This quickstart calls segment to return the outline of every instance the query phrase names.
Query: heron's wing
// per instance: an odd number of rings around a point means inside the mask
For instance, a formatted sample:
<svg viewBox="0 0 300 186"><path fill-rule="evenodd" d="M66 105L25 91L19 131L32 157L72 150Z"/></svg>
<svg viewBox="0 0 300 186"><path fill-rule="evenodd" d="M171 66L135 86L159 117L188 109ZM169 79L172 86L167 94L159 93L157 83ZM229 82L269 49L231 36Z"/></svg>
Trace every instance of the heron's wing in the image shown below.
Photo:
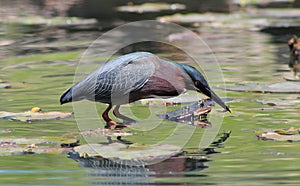
<svg viewBox="0 0 300 186"><path fill-rule="evenodd" d="M111 61L115 64L105 71L103 71L98 75L97 79L97 83L95 91L96 96L105 97L110 97L116 96L118 97L127 95L131 92L139 89L143 87L143 86L148 80L155 71L155 67L154 62L160 59L153 55L136 55L131 57L115 59L120 61L119 62ZM107 65L112 65L108 63Z"/></svg>

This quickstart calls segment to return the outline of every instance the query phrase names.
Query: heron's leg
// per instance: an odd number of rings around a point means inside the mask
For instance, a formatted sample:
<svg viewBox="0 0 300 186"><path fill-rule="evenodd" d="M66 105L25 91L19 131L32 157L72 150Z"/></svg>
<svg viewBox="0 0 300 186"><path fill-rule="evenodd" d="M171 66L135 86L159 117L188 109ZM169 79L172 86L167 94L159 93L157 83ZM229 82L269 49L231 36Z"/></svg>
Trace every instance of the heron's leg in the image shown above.
<svg viewBox="0 0 300 186"><path fill-rule="evenodd" d="M298 75L297 74L298 70L296 66L296 64L293 69L293 71L295 79L299 79Z"/></svg>
<svg viewBox="0 0 300 186"><path fill-rule="evenodd" d="M112 106L110 103L109 105L106 109L102 114L102 117L107 124L105 127L106 128L110 128L112 126L117 124L117 123L109 118L108 114L112 107Z"/></svg>
<svg viewBox="0 0 300 186"><path fill-rule="evenodd" d="M122 115L119 111L120 105L116 105L116 106L113 111L113 114L118 118L122 119L123 121L123 123L128 124L132 123L136 123L136 120L134 120L126 116Z"/></svg>
<svg viewBox="0 0 300 186"><path fill-rule="evenodd" d="M298 62L296 65L295 63L294 70L294 75L296 79L299 79L298 73L300 70L300 65Z"/></svg>

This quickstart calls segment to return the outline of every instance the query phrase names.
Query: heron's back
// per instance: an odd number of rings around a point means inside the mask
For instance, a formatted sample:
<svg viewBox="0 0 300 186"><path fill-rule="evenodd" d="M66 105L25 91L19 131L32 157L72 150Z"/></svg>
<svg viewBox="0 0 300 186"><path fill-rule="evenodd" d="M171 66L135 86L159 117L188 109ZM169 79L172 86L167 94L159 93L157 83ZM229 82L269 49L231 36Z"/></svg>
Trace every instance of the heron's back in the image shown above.
<svg viewBox="0 0 300 186"><path fill-rule="evenodd" d="M109 61L105 63L99 68L91 73L86 78L79 82L69 89L63 94L67 95L66 92L72 92L72 101L76 101L84 99L106 103L112 103L112 97L117 97L128 96L129 93L133 91L141 88L148 80L150 76L154 73L155 69L154 61L160 60L159 58L152 54L147 52L135 52L118 57ZM123 103L126 100L122 100Z"/></svg>

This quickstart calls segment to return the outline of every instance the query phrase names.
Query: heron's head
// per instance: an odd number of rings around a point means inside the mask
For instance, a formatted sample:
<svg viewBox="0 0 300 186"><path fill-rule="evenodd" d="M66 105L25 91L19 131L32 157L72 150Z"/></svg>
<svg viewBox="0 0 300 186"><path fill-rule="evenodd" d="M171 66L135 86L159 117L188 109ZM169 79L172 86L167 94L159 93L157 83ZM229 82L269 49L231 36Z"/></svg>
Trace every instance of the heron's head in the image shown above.
<svg viewBox="0 0 300 186"><path fill-rule="evenodd" d="M180 64L181 68L189 75L193 83L194 87L195 90L196 88L196 91L200 92L211 98L213 100L227 111L231 112L230 110L221 99L218 95L211 90L206 80L202 74L195 68L191 66L183 64Z"/></svg>

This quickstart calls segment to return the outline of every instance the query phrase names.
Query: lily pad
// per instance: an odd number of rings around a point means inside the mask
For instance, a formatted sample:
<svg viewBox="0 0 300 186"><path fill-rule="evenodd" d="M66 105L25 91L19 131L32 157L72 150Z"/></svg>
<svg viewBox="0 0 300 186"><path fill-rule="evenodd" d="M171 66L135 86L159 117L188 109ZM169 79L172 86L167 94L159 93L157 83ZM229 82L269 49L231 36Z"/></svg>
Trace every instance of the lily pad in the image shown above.
<svg viewBox="0 0 300 186"><path fill-rule="evenodd" d="M75 146L78 146L79 141L77 139L73 138L58 137L52 136L48 137L34 138L18 138L14 137L6 138L0 138L0 156L17 155L30 154L51 153L60 153L64 151L70 151L70 149L67 149ZM61 148L64 147L66 148Z"/></svg>
<svg viewBox="0 0 300 186"><path fill-rule="evenodd" d="M278 129L273 132L275 132L282 135L295 135L300 134L300 129L294 128L295 127L291 127L287 129Z"/></svg>
<svg viewBox="0 0 300 186"><path fill-rule="evenodd" d="M300 103L300 99L292 99L280 98L276 98L278 99L266 100L256 100L256 102L257 102L264 105L273 106L287 106L294 105Z"/></svg>
<svg viewBox="0 0 300 186"><path fill-rule="evenodd" d="M5 89L12 88L12 86L9 82L2 80L0 80L0 89L3 88Z"/></svg>
<svg viewBox="0 0 300 186"><path fill-rule="evenodd" d="M193 40L195 36L190 34L190 32L183 32L179 33L175 33L171 34L168 36L168 40L171 42L178 41L191 41ZM195 32L195 34L199 34L197 33Z"/></svg>
<svg viewBox="0 0 300 186"><path fill-rule="evenodd" d="M7 146L5 147L0 147L0 156L11 156L18 155L35 154L59 154L61 153L70 151L70 149L69 149L57 147L36 146L35 148L28 147L14 146Z"/></svg>
<svg viewBox="0 0 300 186"><path fill-rule="evenodd" d="M300 82L280 82L278 83L270 84L266 84L252 83L242 84L230 85L226 86L226 90L230 91L247 92L267 93L284 93L299 94L300 92Z"/></svg>
<svg viewBox="0 0 300 186"><path fill-rule="evenodd" d="M35 109L39 107L34 107L32 110L19 113L8 112L4 111L0 111L0 119L6 119L15 121L30 122L28 123L34 122L48 120L58 120L64 118L68 118L72 116L74 114L71 112L44 112L40 110L40 111L37 109Z"/></svg>
<svg viewBox="0 0 300 186"><path fill-rule="evenodd" d="M137 13L154 12L166 11L168 10L170 11L183 10L187 7L186 6L182 4L178 4L158 3L146 3L139 5L134 5L122 6L116 7L117 11L122 12L132 12Z"/></svg>
<svg viewBox="0 0 300 186"><path fill-rule="evenodd" d="M63 143L73 143L77 142L77 139L73 138L69 138L52 136L43 136L45 137L35 138L19 138L15 137L5 138L0 138L0 143L5 142L11 143L15 143L21 145L36 144L53 145L59 145Z"/></svg>
<svg viewBox="0 0 300 186"><path fill-rule="evenodd" d="M102 128L98 128L98 129L83 131L79 133L84 137L98 136L100 135L109 136L113 136L117 137L122 136L131 136L132 134L132 133L119 131L118 130L114 130Z"/></svg>
<svg viewBox="0 0 300 186"><path fill-rule="evenodd" d="M13 132L13 129L2 129L4 130L0 130L0 134L6 133L10 133Z"/></svg>
<svg viewBox="0 0 300 186"><path fill-rule="evenodd" d="M61 26L70 25L68 26L77 25L85 25L96 24L97 22L97 20L92 18L88 19L86 19L75 17L61 17L47 18L40 16L8 16L4 18L1 17L0 20L1 23L17 23L25 25L38 25L57 26Z"/></svg>
<svg viewBox="0 0 300 186"><path fill-rule="evenodd" d="M141 164L143 165L148 164L152 164L154 163L182 153L182 151L180 147L174 145L170 145L166 144L149 146L143 145L134 144L130 145L126 145L121 143L111 143L109 144L87 144L79 146L74 148L74 151L78 153L82 157L98 157L109 159L118 163L122 163L138 165Z"/></svg>
<svg viewBox="0 0 300 186"><path fill-rule="evenodd" d="M0 40L0 46L3 46L1 47L13 44L15 42L12 40Z"/></svg>
<svg viewBox="0 0 300 186"><path fill-rule="evenodd" d="M256 134L259 139L266 140L284 141L293 142L299 142L300 140L300 129L294 128L295 127L291 127L287 129L278 129L271 131L259 132Z"/></svg>
<svg viewBox="0 0 300 186"><path fill-rule="evenodd" d="M287 74L282 77L287 81L300 82L300 81L299 77L296 77L290 74Z"/></svg>
<svg viewBox="0 0 300 186"><path fill-rule="evenodd" d="M172 22L184 24L202 23L210 22L215 21L216 21L217 18L216 17L217 14L210 14L212 13L202 14L195 13L187 14L178 14L180 13L168 16L157 17L159 18L156 18L160 21L165 22ZM221 14L224 15L226 14Z"/></svg>
<svg viewBox="0 0 300 186"><path fill-rule="evenodd" d="M202 26L214 28L227 28L238 29L257 30L261 30L267 32L274 32L274 29L279 28L295 27L299 27L300 23L297 16L299 15L299 9L280 9L261 9L257 11L241 12L234 12L229 14L219 13L197 13L179 14L169 15L158 17L157 20L164 22L174 22L179 24L195 26L196 27Z"/></svg>
<svg viewBox="0 0 300 186"><path fill-rule="evenodd" d="M238 12L238 13L225 14L223 13L196 13L182 14L178 13L173 15L170 15L159 17L156 19L162 22L173 22L184 25L189 25L197 27L202 26L216 28L231 28L235 29L240 28L238 29L258 30L265 25L269 25L270 24L268 19L264 18L258 18L254 19L250 17L247 13ZM235 24L238 22L240 24Z"/></svg>

